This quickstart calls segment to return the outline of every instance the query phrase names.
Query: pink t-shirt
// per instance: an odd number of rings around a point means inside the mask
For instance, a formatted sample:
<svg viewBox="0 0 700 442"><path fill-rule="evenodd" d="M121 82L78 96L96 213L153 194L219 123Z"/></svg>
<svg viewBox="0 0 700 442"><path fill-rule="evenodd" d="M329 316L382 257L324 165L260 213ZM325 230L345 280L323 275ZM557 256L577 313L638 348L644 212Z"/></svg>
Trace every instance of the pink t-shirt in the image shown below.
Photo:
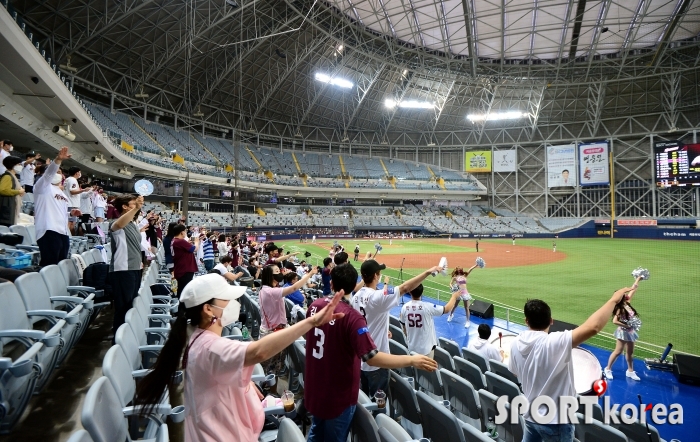
<svg viewBox="0 0 700 442"><path fill-rule="evenodd" d="M185 392L186 417L185 422L185 442L222 442L227 441L256 442L261 432L265 419L262 404L250 383L254 366L244 367L246 349L249 343L225 339L212 332L198 329L191 337L190 342L201 334L189 349L188 364L186 369Z"/></svg>
<svg viewBox="0 0 700 442"><path fill-rule="evenodd" d="M271 330L280 325L287 324L286 312L282 287L277 287L263 286L259 293L259 298L262 320L262 326L267 329Z"/></svg>

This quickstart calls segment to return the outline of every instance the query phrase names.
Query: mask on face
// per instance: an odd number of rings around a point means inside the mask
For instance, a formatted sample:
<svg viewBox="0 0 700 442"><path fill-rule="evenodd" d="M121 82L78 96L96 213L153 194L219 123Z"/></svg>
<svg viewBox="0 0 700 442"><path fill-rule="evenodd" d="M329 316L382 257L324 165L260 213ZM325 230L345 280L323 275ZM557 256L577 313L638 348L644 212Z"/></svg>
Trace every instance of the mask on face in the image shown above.
<svg viewBox="0 0 700 442"><path fill-rule="evenodd" d="M13 167L13 171L18 174L21 173L23 168L21 164L20 166L19 164Z"/></svg>
<svg viewBox="0 0 700 442"><path fill-rule="evenodd" d="M241 304L236 300L230 300L227 306L223 308L213 305L211 306L219 309L223 311L220 320L221 327L225 327L236 322L239 317Z"/></svg>
<svg viewBox="0 0 700 442"><path fill-rule="evenodd" d="M281 283L284 279L284 275L280 273L273 275L273 279L279 283Z"/></svg>
<svg viewBox="0 0 700 442"><path fill-rule="evenodd" d="M9 151L13 151L13 145L10 145L9 150Z"/></svg>
<svg viewBox="0 0 700 442"><path fill-rule="evenodd" d="M51 181L51 184L56 185L60 184L63 178L62 175L58 174L55 174Z"/></svg>

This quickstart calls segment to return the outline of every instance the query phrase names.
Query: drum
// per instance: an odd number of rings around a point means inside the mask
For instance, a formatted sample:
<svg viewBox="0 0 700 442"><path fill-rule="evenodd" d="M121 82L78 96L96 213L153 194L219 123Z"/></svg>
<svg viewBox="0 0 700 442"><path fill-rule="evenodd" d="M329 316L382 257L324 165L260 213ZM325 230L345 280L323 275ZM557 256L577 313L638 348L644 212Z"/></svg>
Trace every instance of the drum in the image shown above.
<svg viewBox="0 0 700 442"><path fill-rule="evenodd" d="M578 395L596 395L593 389L593 383L598 380L602 379L602 367L599 361L590 351L577 347L572 349L572 359L575 389Z"/></svg>
<svg viewBox="0 0 700 442"><path fill-rule="evenodd" d="M492 345L493 345L500 350L501 348L504 352L504 358L503 363L508 366L510 357L511 347L512 343L517 339L517 335L512 335L503 335L501 339L497 336L490 341Z"/></svg>

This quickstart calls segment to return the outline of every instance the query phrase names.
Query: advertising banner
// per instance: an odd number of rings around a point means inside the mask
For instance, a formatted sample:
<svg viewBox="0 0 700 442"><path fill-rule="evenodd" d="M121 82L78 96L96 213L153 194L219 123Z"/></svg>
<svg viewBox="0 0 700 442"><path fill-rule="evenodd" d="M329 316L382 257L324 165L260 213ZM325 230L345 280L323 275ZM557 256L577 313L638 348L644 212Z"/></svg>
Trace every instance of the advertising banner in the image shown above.
<svg viewBox="0 0 700 442"><path fill-rule="evenodd" d="M517 160L515 148L510 150L504 150L494 151L492 160L494 172L515 172Z"/></svg>
<svg viewBox="0 0 700 442"><path fill-rule="evenodd" d="M472 173L491 172L491 151L471 151L465 153L465 171Z"/></svg>
<svg viewBox="0 0 700 442"><path fill-rule="evenodd" d="M576 163L576 144L552 146L546 147L546 155L548 176L547 185L549 188L556 187L574 187L577 185Z"/></svg>
<svg viewBox="0 0 700 442"><path fill-rule="evenodd" d="M597 142L595 143L579 144L579 181L582 186L595 185L606 185L610 183L608 149L608 142Z"/></svg>

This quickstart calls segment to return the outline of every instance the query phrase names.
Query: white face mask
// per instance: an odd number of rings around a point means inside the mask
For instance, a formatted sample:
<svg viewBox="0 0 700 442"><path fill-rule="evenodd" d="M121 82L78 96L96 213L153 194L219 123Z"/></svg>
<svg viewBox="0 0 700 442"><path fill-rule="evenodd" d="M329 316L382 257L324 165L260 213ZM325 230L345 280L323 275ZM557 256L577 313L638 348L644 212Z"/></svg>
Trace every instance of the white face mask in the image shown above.
<svg viewBox="0 0 700 442"><path fill-rule="evenodd" d="M13 171L18 174L19 173L21 173L23 169L23 166L18 164L19 165L17 165L13 167Z"/></svg>
<svg viewBox="0 0 700 442"><path fill-rule="evenodd" d="M224 308L214 305L210 305L223 311L220 321L221 326L225 327L236 322L239 318L241 305L237 300L230 300L227 306Z"/></svg>
<svg viewBox="0 0 700 442"><path fill-rule="evenodd" d="M61 182L63 178L61 174L55 174L51 181L51 184L55 185L59 185Z"/></svg>
<svg viewBox="0 0 700 442"><path fill-rule="evenodd" d="M13 151L13 145L10 145L9 150L9 151Z"/></svg>

